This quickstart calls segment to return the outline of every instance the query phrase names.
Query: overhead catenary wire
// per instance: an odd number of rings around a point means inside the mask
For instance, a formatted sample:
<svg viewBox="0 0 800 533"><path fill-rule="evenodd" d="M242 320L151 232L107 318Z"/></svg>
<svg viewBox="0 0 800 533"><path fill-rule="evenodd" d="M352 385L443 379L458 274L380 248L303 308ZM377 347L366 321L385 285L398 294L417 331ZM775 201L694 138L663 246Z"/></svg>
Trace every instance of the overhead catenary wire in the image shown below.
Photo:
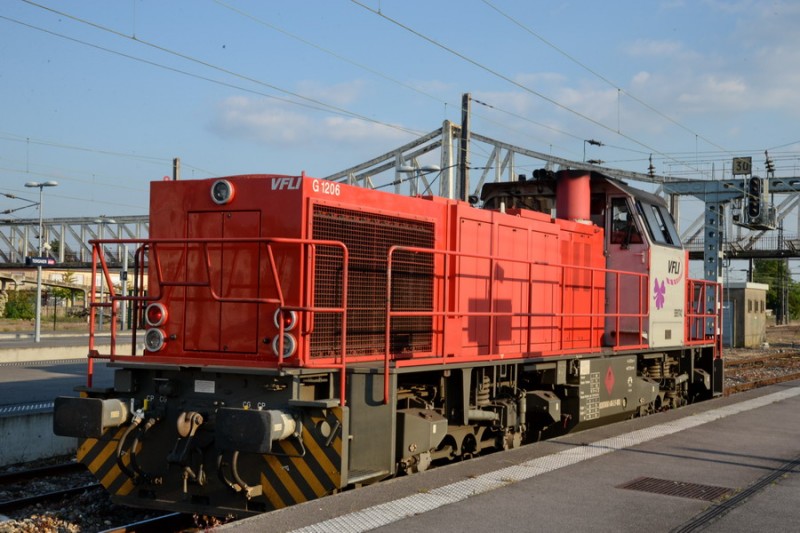
<svg viewBox="0 0 800 533"><path fill-rule="evenodd" d="M98 205L96 200L92 198L81 197L75 196L51 193L47 195L50 197L55 198L88 204L94 206ZM146 208L146 205L134 204L127 203L104 199L103 201L103 205L139 209ZM5 189L6 191L17 192L17 189Z"/></svg>
<svg viewBox="0 0 800 533"><path fill-rule="evenodd" d="M147 187L134 187L118 183L108 183L101 181L99 182L94 179L77 178L65 175L63 172L55 173L29 171L24 173L25 175L44 179L53 179L64 180L81 183L89 184L95 187L106 187L114 189L132 191L143 192ZM20 173L19 169L11 168L0 166L0 171L11 173Z"/></svg>
<svg viewBox="0 0 800 533"><path fill-rule="evenodd" d="M418 93L447 107L459 108L460 103L444 101L440 98L374 68L349 58L344 55L301 36L295 34L250 13L221 0L212 0L217 4L274 31L344 62L406 89ZM473 116L505 128L509 129L508 125L499 122L479 113L473 113ZM522 115L507 111L502 112L517 118L543 127L548 126L528 119ZM530 132L519 132L530 137ZM503 111L493 106L487 106L493 109ZM580 136L568 134L577 138Z"/></svg>
<svg viewBox="0 0 800 533"><path fill-rule="evenodd" d="M357 62L343 55L270 23L242 9L221 0L212 0L217 4L270 29L333 57L386 80L438 102L447 105L447 102L419 88L392 77L385 73L359 62Z"/></svg>
<svg viewBox="0 0 800 533"><path fill-rule="evenodd" d="M87 152L102 155L128 158L145 162L163 163L167 158L130 153L113 151L87 147L47 140L31 138L9 132L0 131L0 140L4 140L27 143L37 145L63 149Z"/></svg>
<svg viewBox="0 0 800 533"><path fill-rule="evenodd" d="M44 146L53 148L90 153L112 157L116 157L160 165L171 162L173 158L128 152L122 152L83 146L43 139L30 138L22 135L9 132L4 132L0 131L0 140L4 140L12 142L23 142L27 144ZM218 173L189 164L183 163L184 167L204 173L211 177L220 176Z"/></svg>
<svg viewBox="0 0 800 533"><path fill-rule="evenodd" d="M414 91L445 105L455 105L437 97L361 63L356 62L323 46L319 45L267 22L243 10L220 0L214 0L217 4L282 34L355 66L407 89ZM332 111L329 105L322 103L318 106L305 104L291 100L283 99L247 88L216 80L131 55L71 37L8 17L0 15L3 19L87 46L93 47L113 54L192 77L273 98L292 104L302 105L318 111ZM240 75L202 60L194 58L141 39L133 35L127 35L121 32L37 3L30 0L21 0L34 6L111 33L156 48L160 50L201 64L258 83L263 83L256 80ZM359 116L351 111L333 109L334 113L348 116ZM301 95L266 84L271 88L282 91L299 98L306 98ZM525 120L529 120L522 116L505 110L506 113ZM546 127L546 125L530 121L541 126ZM378 120L377 122L384 125L389 125ZM578 139L577 135L567 134Z"/></svg>
<svg viewBox="0 0 800 533"><path fill-rule="evenodd" d="M217 4L257 23L263 26L342 61L404 88L418 93L447 106L458 108L458 103L448 102L376 69L350 58L301 36L295 34L237 7L233 6L222 0L212 0ZM575 139L582 140L583 136L567 132L546 124L536 121L517 113L503 109L495 105L473 98L472 101L493 110L523 121ZM507 129L513 129L507 124L499 122L479 113L473 112L473 116ZM637 151L632 149L611 145L607 145L620 150ZM531 136L529 132L525 131L513 130L523 135ZM548 142L541 139L536 140L553 146L553 142ZM649 151L641 151L640 153L649 153ZM569 151L566 147L560 148Z"/></svg>
<svg viewBox="0 0 800 533"><path fill-rule="evenodd" d="M530 119L518 114L504 109L494 104L488 103L472 97L473 102L499 112L554 132L574 139L582 142L585 140L583 136L571 133L547 124ZM633 148L604 143L604 145L617 150L630 152L647 155L651 152L644 150L638 150ZM639 159L629 161L640 161Z"/></svg>
<svg viewBox="0 0 800 533"><path fill-rule="evenodd" d="M299 102L258 91L227 82L211 78L114 50L65 35L1 15L0 18L49 34L129 59L177 73L210 82L263 96L290 104L297 105L314 110L358 119L395 129L407 133L418 136L424 134L422 132L368 117L340 107L328 104L244 75L229 70L210 63L138 38L130 36L118 31L46 6L27 0L20 0L33 6L71 19L75 21L154 48L158 50L202 65L245 80L271 88L309 102Z"/></svg>
<svg viewBox="0 0 800 533"><path fill-rule="evenodd" d="M88 42L5 16L0 14L1 19L38 31L128 59L176 73L194 78L262 96L286 103L336 115L359 118L356 114L345 110L341 112L321 106L291 100L220 80L214 79L153 61ZM51 141L36 140L20 135L5 133L7 139L66 149L77 150L112 156L125 157L149 162L164 163L172 160L170 158L138 155L64 144ZM367 121L393 128L415 135L422 134L418 131L399 127L395 125L364 117ZM185 162L183 166L203 173L209 176L220 176L219 172L210 171ZM70 179L81 181L74 178L66 178L59 176L63 179ZM5 134L0 133L0 139Z"/></svg>
<svg viewBox="0 0 800 533"><path fill-rule="evenodd" d="M588 72L618 91L618 95L622 94L669 122L695 136L695 140L699 139L714 147L719 148L720 152L698 152L702 154L715 154L730 156L734 154L741 157L751 153L755 154L762 151L762 149L744 150L730 150L720 145L702 134L683 124L632 93L623 88L595 69L589 66L574 56L498 7L489 0L481 0L484 4L515 25ZM770 151L788 146L800 144L800 140L768 148ZM685 156L667 152L666 155L679 159ZM787 156L787 159L796 159L797 155ZM698 155L697 149L694 154L687 153L686 156Z"/></svg>
<svg viewBox="0 0 800 533"><path fill-rule="evenodd" d="M731 152L713 141L702 135L662 112L650 104L621 87L594 69L590 67L542 36L497 7L493 3L488 0L481 0L482 2L515 25L539 40L543 43L607 84L617 90L619 94L624 95L666 120L707 143L718 148L726 153L731 154Z"/></svg>
<svg viewBox="0 0 800 533"><path fill-rule="evenodd" d="M41 31L46 31L54 35L73 40L82 44L95 47L108 52L118 54L133 60L140 61L162 68L169 69L181 74L216 83L271 98L275 98L293 105L305 106L316 111L332 113L336 114L337 112L328 108L316 106L315 105L290 99L281 99L280 97L227 82L210 78L144 59L117 52L91 43L84 42L46 30L39 28L35 28ZM255 17L252 18L256 21L265 25L288 36L331 55L365 70L408 89L416 90L416 88L397 79L368 66L354 61L334 51L284 30ZM174 52L155 44L145 41L136 37L136 32L130 35L87 21L53 9L30 0L21 0L28 4L61 15L71 18L76 21L84 24L88 24L104 31L109 31L114 34L148 46L153 46L158 49L170 53ZM648 150L641 151L642 154L655 153L666 160L671 161L676 165L687 166L696 172L701 170L692 167L692 163L688 161L689 157L684 159L676 158L673 154L652 149L646 145L636 142ZM555 49L563 53L572 60L585 68L616 88L616 86L611 81L588 67L551 43L547 42L548 45L552 45ZM531 120L517 113L502 110L493 104L491 108L496 111L505 112L510 116L514 116L538 125L542 127L548 127L545 125ZM215 0L218 5L225 7L246 16L252 16L240 9L229 5L219 0ZM194 60L203 65L209 65L213 68L217 66L197 58L183 57L179 52L175 52L178 56L188 60ZM442 100L438 99L433 95L422 91L421 93L447 106L450 104ZM563 134L576 139L581 139L581 136L558 130ZM495 6L489 2L485 2L487 6L497 10ZM415 135L421 133L413 130L404 130ZM615 147L623 150L637 151L630 148ZM344 116L353 116L349 114L349 110L345 110ZM386 125L386 122L372 121ZM701 162L699 158L695 158L697 163ZM353 2L358 5L363 5L358 2ZM626 95L633 97L635 96L629 95L626 91ZM522 133L529 135L528 131ZM627 137L635 142L637 140ZM389 124L390 127L397 126ZM615 146L609 144L610 148ZM537 33L536 37L541 38ZM503 16L509 16L503 13ZM222 67L216 67L223 70ZM185 166L190 167L186 163Z"/></svg>
<svg viewBox="0 0 800 533"><path fill-rule="evenodd" d="M626 150L636 153L647 154L649 157L640 161L649 161L650 154L656 154L668 162L687 167L692 174L705 172L699 168L702 162L698 156L698 150L683 157L676 156L671 153L657 150L634 138L597 121L525 86L416 30L387 15L383 11L371 8L356 0L351 0L351 2L389 21L405 30L466 61L555 105L641 146L646 149L641 151L612 145L607 146L622 150ZM721 155L731 156L733 152L676 120L635 95L627 91L600 73L588 66L498 8L488 0L482 0L486 5L572 61L623 94L664 119L693 135L696 143L698 138L712 146L719 148ZM504 110L494 105L473 98L473 101L495 110L576 139L583 139L583 137L528 119L518 114ZM714 164L714 160L705 163ZM690 156L695 161L690 161ZM740 151L736 155L742 155Z"/></svg>
<svg viewBox="0 0 800 533"><path fill-rule="evenodd" d="M162 52L205 67L273 90L329 111L414 135L421 135L422 132L410 129L394 124L386 122L331 104L327 103L252 77L231 70L192 56L122 32L77 16L28 0L20 0L30 5L94 28L111 34L121 38L127 39ZM159 64L163 68L177 71L179 70ZM287 100L288 103L298 103L291 100ZM98 48L103 48L98 46L89 44Z"/></svg>
<svg viewBox="0 0 800 533"><path fill-rule="evenodd" d="M379 9L375 9L357 0L349 0L354 4L364 9L414 35L476 67L553 105L605 130L615 134L645 148L651 152L660 155L666 159L670 159L668 155L627 134L617 131L613 128L542 93L538 92L518 81L454 49L384 13ZM685 166L687 162L674 161Z"/></svg>

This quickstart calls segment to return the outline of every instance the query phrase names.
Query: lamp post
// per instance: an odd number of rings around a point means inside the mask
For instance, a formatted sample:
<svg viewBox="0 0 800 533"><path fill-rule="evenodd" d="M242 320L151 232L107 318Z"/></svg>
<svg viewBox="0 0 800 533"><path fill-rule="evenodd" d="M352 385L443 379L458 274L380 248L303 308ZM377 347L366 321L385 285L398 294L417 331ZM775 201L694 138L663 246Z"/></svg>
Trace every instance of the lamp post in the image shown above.
<svg viewBox="0 0 800 533"><path fill-rule="evenodd" d="M39 188L40 192L39 197L39 237L38 256L41 257L43 252L44 239L43 230L43 191L44 187L54 187L59 184L55 181L47 181L45 182L29 182L25 183L25 187L34 188ZM40 263L37 267L37 284L35 308L34 342L38 344L41 340L41 303L42 281L42 267Z"/></svg>

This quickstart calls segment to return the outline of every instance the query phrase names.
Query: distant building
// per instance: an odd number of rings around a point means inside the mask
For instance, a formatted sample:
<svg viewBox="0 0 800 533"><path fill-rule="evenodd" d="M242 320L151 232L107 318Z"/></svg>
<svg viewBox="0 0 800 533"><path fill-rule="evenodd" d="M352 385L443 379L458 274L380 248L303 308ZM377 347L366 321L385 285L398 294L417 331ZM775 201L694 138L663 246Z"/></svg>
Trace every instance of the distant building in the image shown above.
<svg viewBox="0 0 800 533"><path fill-rule="evenodd" d="M727 310L724 322L724 337L726 345L730 347L760 347L766 340L766 297L769 286L765 284L749 282L733 282L724 286L724 293L723 297Z"/></svg>

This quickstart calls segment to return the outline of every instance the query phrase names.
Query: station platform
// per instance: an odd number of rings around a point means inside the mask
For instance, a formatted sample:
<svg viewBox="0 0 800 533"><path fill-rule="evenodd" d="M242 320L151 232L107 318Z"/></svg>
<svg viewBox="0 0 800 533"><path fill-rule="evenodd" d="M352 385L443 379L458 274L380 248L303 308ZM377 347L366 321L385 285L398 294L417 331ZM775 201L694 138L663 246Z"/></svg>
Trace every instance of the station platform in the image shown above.
<svg viewBox="0 0 800 533"><path fill-rule="evenodd" d="M710 532L798 531L800 511L800 381L793 381L591 430L394 479L218 527L217 531L331 533L374 531L382 533L490 531L503 532L566 531L617 532Z"/></svg>
<svg viewBox="0 0 800 533"><path fill-rule="evenodd" d="M0 363L43 361L86 358L88 353L89 333L52 333L42 334L39 343L34 342L33 333L25 332L17 333L0 333ZM129 353L131 349L131 331L117 332L117 353ZM95 343L99 350L107 352L110 348L110 335L107 331L96 334ZM143 347L143 335L139 335L137 342L137 348L141 354Z"/></svg>

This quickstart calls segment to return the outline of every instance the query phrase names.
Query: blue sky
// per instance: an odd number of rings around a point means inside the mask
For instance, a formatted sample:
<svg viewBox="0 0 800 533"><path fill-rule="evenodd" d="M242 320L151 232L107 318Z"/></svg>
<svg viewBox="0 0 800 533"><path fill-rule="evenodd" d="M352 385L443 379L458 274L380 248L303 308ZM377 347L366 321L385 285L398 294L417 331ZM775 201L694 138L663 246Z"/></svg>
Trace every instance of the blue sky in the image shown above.
<svg viewBox="0 0 800 533"><path fill-rule="evenodd" d="M603 159L606 166L646 172L651 152L658 173L697 178L721 177L733 156L752 156L756 169L763 169L764 149L770 149L780 176L798 175L800 163L800 67L800 3L789 1L657 1L387 0L225 1L101 0L1 0L0 21L0 192L35 198L25 181L57 180L60 187L46 190L45 216L115 216L147 213L148 183L171 173L172 157L181 157L184 179L250 173L279 173L324 176L374 157L441 126L443 119L459 122L462 92L494 107L473 104L473 130L496 139L569 159L582 160L585 139L600 139L606 146L589 148L587 157ZM0 196L0 211L20 206L20 202ZM17 217L38 217L35 207L14 212Z"/></svg>

